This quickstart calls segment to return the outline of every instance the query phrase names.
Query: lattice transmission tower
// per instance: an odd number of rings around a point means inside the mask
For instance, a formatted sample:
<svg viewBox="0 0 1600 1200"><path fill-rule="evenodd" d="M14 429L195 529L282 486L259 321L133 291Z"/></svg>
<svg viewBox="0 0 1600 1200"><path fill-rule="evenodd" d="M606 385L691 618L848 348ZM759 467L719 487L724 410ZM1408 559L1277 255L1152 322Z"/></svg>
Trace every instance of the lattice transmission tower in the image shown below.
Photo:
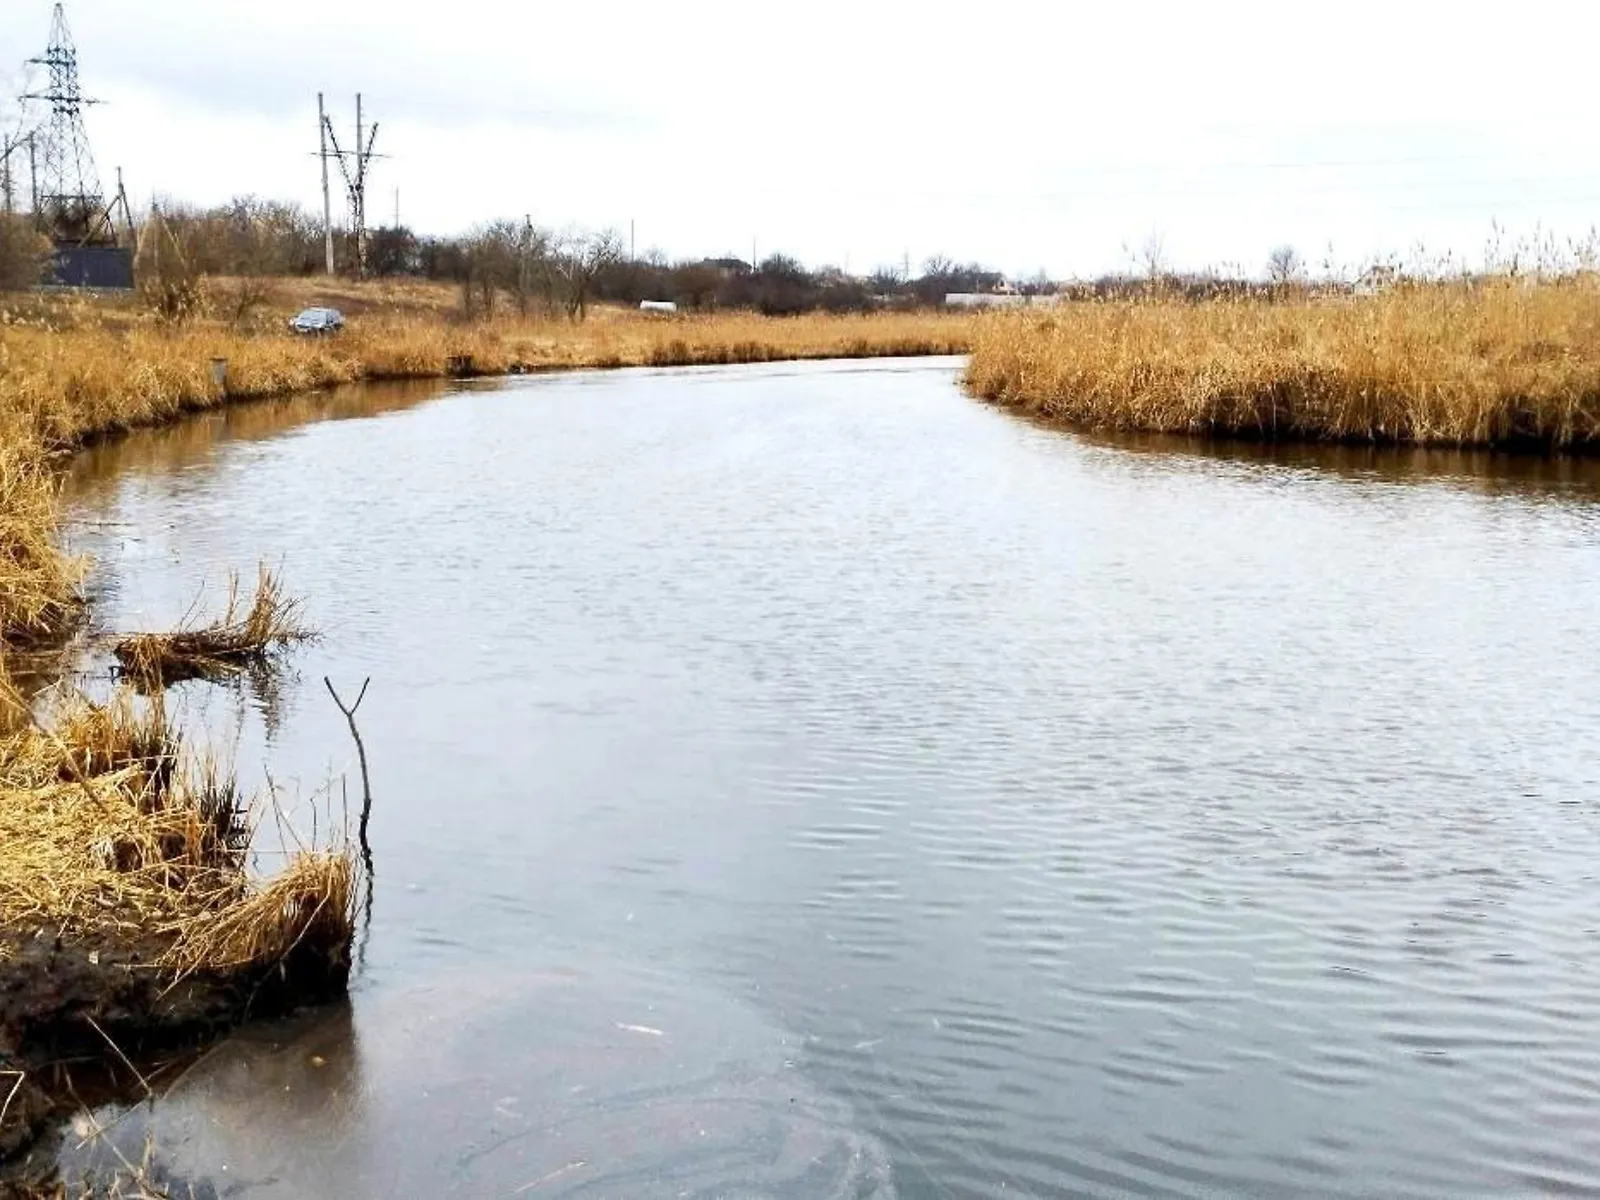
<svg viewBox="0 0 1600 1200"><path fill-rule="evenodd" d="M43 55L28 61L45 69L48 78L43 90L25 94L23 99L49 106L32 135L35 209L41 229L58 244L109 245L118 241L112 209L127 207L120 188L114 205L107 207L83 119L84 109L99 101L83 96L79 82L77 52L65 19L63 4L55 4L48 48Z"/></svg>

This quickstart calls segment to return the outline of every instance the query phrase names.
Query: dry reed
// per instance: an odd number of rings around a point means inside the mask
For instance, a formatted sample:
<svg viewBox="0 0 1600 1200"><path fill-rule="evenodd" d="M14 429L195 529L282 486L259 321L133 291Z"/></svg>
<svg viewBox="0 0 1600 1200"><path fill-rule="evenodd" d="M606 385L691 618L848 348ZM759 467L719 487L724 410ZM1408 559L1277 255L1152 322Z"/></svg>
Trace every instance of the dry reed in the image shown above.
<svg viewBox="0 0 1600 1200"><path fill-rule="evenodd" d="M769 318L743 313L683 316L669 321L603 310L581 325L553 319L504 319L467 325L415 312L375 310L332 338L298 338L278 329L250 332L204 322L172 328L146 320L41 319L0 325L0 415L46 447L71 447L96 436L167 420L229 401L285 394L367 379L445 377L462 361L477 373L711 362L961 353L970 347L972 319L964 314L896 313ZM211 361L228 360L226 389L213 381Z"/></svg>
<svg viewBox="0 0 1600 1200"><path fill-rule="evenodd" d="M1373 296L1258 298L1192 303L1173 298L1068 304L1047 314L991 316L978 329L965 382L981 398L1085 427L1259 438L1482 446L1529 444L1562 451L1600 447L1600 281L1584 275L1559 282L1531 282L1508 278L1404 285Z"/></svg>
<svg viewBox="0 0 1600 1200"><path fill-rule="evenodd" d="M79 564L59 549L54 538L57 522L57 482L47 463L43 448L25 432L0 433L0 634L14 645L38 641L66 627L78 611L74 593L80 577Z"/></svg>
<svg viewBox="0 0 1600 1200"><path fill-rule="evenodd" d="M254 807L239 796L228 774L184 749L159 700L141 701L125 689L101 705L74 694L58 700L52 722L32 726L0 743L0 929L19 937L36 928L98 946L155 942L159 965L168 971L225 970L274 962L306 938L337 954L353 928L353 877L347 848L311 849L291 856L285 868L264 881L252 877L247 860L255 828Z"/></svg>
<svg viewBox="0 0 1600 1200"><path fill-rule="evenodd" d="M260 569L256 592L247 609L241 603L237 575L231 577L224 611L220 617L207 625L182 627L172 632L134 634L118 640L113 651L125 675L146 688L193 678L219 678L269 661L274 653L291 644L311 638L313 633L299 622L299 602L285 595L278 577L264 565Z"/></svg>

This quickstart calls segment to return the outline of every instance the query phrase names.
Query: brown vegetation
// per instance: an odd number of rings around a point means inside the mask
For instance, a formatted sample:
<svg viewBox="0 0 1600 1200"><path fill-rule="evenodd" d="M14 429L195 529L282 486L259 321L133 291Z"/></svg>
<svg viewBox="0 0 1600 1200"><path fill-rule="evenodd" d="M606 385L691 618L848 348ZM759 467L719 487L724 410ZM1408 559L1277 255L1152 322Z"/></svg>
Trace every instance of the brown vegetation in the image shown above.
<svg viewBox="0 0 1600 1200"><path fill-rule="evenodd" d="M1068 303L1045 314L989 316L978 329L965 382L981 398L1083 427L1272 439L1485 446L1529 445L1561 451L1600 448L1600 279L1582 274L1556 282L1503 278L1405 284L1368 296L1295 294L1197 303L1161 296L1134 301Z"/></svg>
<svg viewBox="0 0 1600 1200"><path fill-rule="evenodd" d="M268 663L275 652L313 635L298 619L299 602L286 596L276 575L262 565L253 601L246 607L241 603L237 576L231 578L223 614L210 623L200 626L185 624L171 632L134 634L117 641L113 651L125 675L145 688L196 678L217 678Z"/></svg>
<svg viewBox="0 0 1600 1200"><path fill-rule="evenodd" d="M60 549L55 539L57 520L57 484L40 445L30 430L7 433L0 429L0 637L14 646L36 642L61 631L77 612L75 587L80 575L78 564Z"/></svg>
<svg viewBox="0 0 1600 1200"><path fill-rule="evenodd" d="M43 278L51 249L50 243L35 230L31 219L0 211L0 289L12 289L32 287Z"/></svg>
<svg viewBox="0 0 1600 1200"><path fill-rule="evenodd" d="M167 1037L227 1023L251 1007L337 994L348 976L356 891L351 857L344 846L293 853L281 870L262 880L248 868L256 817L224 771L186 750L158 695L146 702L123 690L101 705L72 693L55 701L47 721L34 720L11 694L13 731L0 740L0 1076L15 1086L8 1116L0 1116L0 1161L76 1099L62 1063L92 1064L110 1048L120 1062Z"/></svg>
<svg viewBox="0 0 1600 1200"><path fill-rule="evenodd" d="M221 967L278 957L316 922L312 910L341 912L349 897L348 861L340 854L307 856L263 886L251 881L243 861L253 832L252 814L223 773L187 755L158 698L146 702L122 691L101 705L74 694L60 700L49 724L31 725L0 745L0 893L0 956L14 950L16 938L43 927L52 938L103 937L109 929L160 941L159 964L178 970ZM291 893L311 904L284 903Z"/></svg>

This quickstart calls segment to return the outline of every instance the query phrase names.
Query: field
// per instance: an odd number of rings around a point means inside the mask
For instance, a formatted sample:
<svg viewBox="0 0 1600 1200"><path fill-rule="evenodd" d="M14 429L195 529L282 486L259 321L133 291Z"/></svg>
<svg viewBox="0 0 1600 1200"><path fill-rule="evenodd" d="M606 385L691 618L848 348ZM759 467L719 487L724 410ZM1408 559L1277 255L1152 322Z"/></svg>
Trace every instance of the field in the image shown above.
<svg viewBox="0 0 1600 1200"><path fill-rule="evenodd" d="M1588 450L1600 447L1600 282L1590 275L1540 282L1506 277L1404 285L1370 296L1295 294L1193 302L1170 298L1071 303L1043 315L1003 315L986 318L977 331L965 382L975 396L1022 411L1088 429L1132 430L1266 439Z"/></svg>

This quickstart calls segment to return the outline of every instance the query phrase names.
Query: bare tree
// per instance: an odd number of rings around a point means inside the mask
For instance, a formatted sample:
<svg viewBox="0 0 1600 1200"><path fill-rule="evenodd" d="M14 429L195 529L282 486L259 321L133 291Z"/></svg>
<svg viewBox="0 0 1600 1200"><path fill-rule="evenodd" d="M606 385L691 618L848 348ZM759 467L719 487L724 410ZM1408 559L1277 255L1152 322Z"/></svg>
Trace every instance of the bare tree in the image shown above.
<svg viewBox="0 0 1600 1200"><path fill-rule="evenodd" d="M548 279L551 242L550 234L533 225L530 218L525 218L517 239L515 272L512 289L520 317L526 318L529 314L529 306L534 287L539 281Z"/></svg>
<svg viewBox="0 0 1600 1200"><path fill-rule="evenodd" d="M1057 290L1055 282L1051 278L1045 268L1040 267L1034 276L1022 285L1020 290L1027 295L1044 296L1053 294Z"/></svg>
<svg viewBox="0 0 1600 1200"><path fill-rule="evenodd" d="M37 231L30 216L32 197L25 111L22 104L9 99L26 91L19 76L0 76L0 290L25 289L41 284L46 276L51 248L48 240Z"/></svg>
<svg viewBox="0 0 1600 1200"><path fill-rule="evenodd" d="M11 99L34 89L24 85L23 74L15 72L0 72L0 213L8 215L32 211L32 189L28 154L28 115L23 101Z"/></svg>
<svg viewBox="0 0 1600 1200"><path fill-rule="evenodd" d="M555 272L564 286L566 314L570 320L580 321L586 318L588 305L596 280L602 273L622 260L624 256L624 241L616 230L593 232L571 230L560 238L552 259Z"/></svg>
<svg viewBox="0 0 1600 1200"><path fill-rule="evenodd" d="M1303 271L1303 266L1299 253L1292 245L1284 244L1272 250L1269 256L1267 267L1270 281L1276 285L1283 286L1299 279Z"/></svg>
<svg viewBox="0 0 1600 1200"><path fill-rule="evenodd" d="M508 220L497 220L474 227L464 242L466 269L462 279L464 309L467 317L481 316L487 319L493 318L498 295L502 289L516 292L520 277L518 265L523 232L520 223Z"/></svg>
<svg viewBox="0 0 1600 1200"><path fill-rule="evenodd" d="M722 273L713 265L703 262L688 262L678 265L672 272L674 295L695 310L715 306L718 289L723 281Z"/></svg>
<svg viewBox="0 0 1600 1200"><path fill-rule="evenodd" d="M889 264L877 268L869 278L869 285L876 295L892 295L897 293L908 283L903 267L899 264Z"/></svg>

